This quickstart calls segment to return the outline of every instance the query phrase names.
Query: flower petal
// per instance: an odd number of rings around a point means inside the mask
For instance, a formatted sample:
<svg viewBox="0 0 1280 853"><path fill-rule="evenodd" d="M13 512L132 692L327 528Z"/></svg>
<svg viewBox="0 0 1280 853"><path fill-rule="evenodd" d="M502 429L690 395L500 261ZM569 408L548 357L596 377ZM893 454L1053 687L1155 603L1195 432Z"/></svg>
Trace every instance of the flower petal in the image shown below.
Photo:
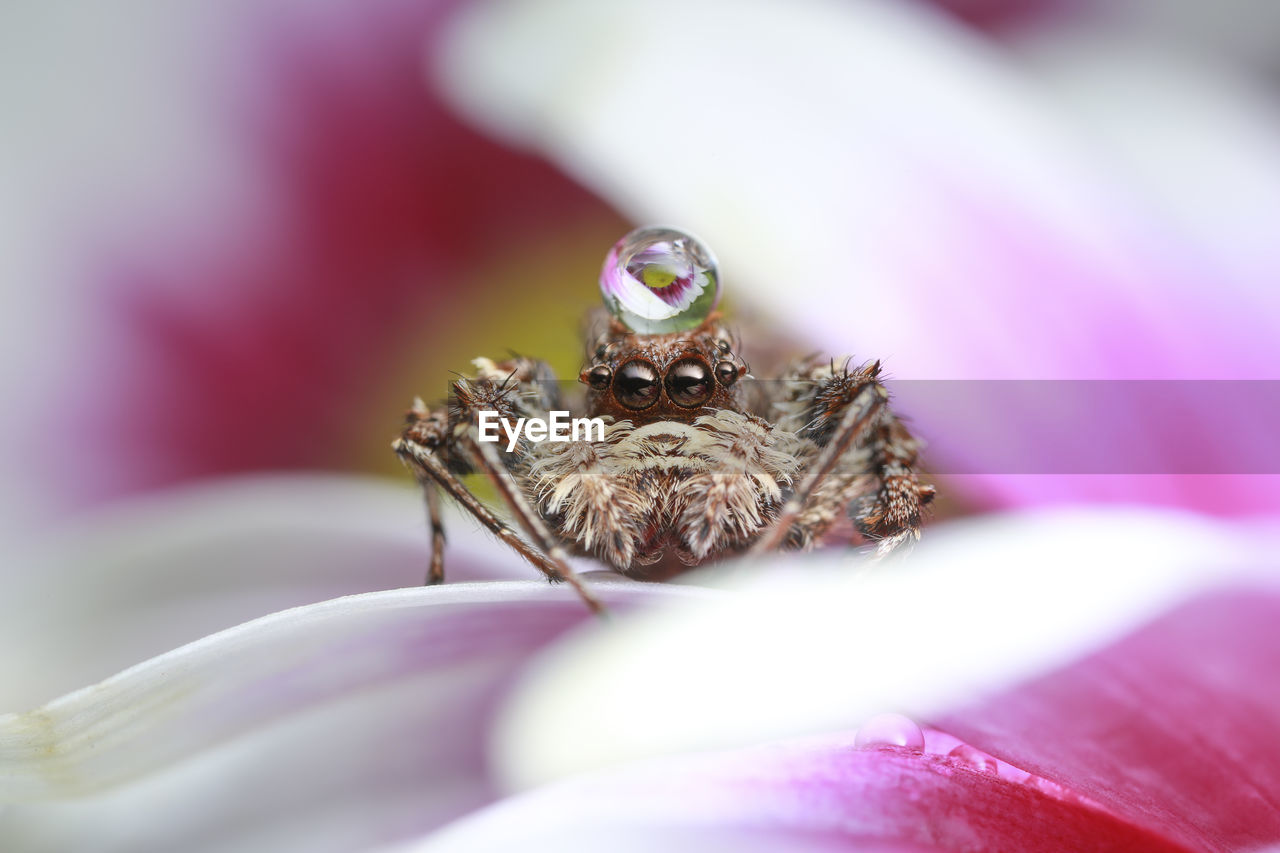
<svg viewBox="0 0 1280 853"><path fill-rule="evenodd" d="M359 592L421 585L427 566L427 537L421 498L411 486L366 478L314 475L227 478L169 490L121 504L66 526L43 549L13 559L0 598L0 646L24 651L0 657L0 709L11 710L33 706L197 638L271 612ZM446 575L453 580L536 578L506 547L476 529L472 521L451 515L445 518L450 537Z"/></svg>
<svg viewBox="0 0 1280 853"><path fill-rule="evenodd" d="M971 769L943 756L912 754L895 750L856 750L849 735L656 761L542 788L501 802L458 821L420 843L394 848L400 853L435 851L562 850L850 850L904 853L933 850L1114 851L1183 851L1158 832L1137 828L1076 797Z"/></svg>
<svg viewBox="0 0 1280 853"><path fill-rule="evenodd" d="M1150 115L1126 96L1103 133L1079 103L1036 79L1032 67L911 4L807 2L790 5L784 17L769 3L612 3L602 9L582 0L477 6L465 15L436 78L467 112L496 133L545 151L640 220L679 221L707 237L725 265L730 295L752 300L760 317L804 335L796 349L857 350L862 358L883 358L893 376L928 379L1065 378L1274 378L1280 371L1273 330L1280 322L1279 257L1262 224L1280 215L1280 139L1274 107L1225 81L1206 89L1204 70L1183 63L1175 86L1154 66L1089 81L1098 101L1117 85L1161 92L1159 149L1169 168L1142 165L1115 139L1135 134L1148 162ZM994 472L956 481L953 490L1007 504L1099 499L1142 500L1239 513L1280 508L1280 477L1026 477ZM1180 436L1160 448L1173 463L1222 442L1220 412L1192 410ZM959 413L942 398L909 409L923 437L944 433ZM1140 434L1163 435L1168 426L1135 401L1107 418ZM659 124L636 133L634 116L651 104L662 104ZM1248 432L1233 442L1241 459L1271 439ZM991 419L1017 426L1016 412L992 412ZM1051 459L1056 446L1041 441L1038 452Z"/></svg>
<svg viewBox="0 0 1280 853"><path fill-rule="evenodd" d="M496 757L505 780L518 787L654 754L750 744L799 733L842 730L888 710L928 719L1066 664L1114 641L1206 589L1250 577L1249 566L1272 565L1276 537L1211 524L1191 516L1133 511L1080 510L1056 514L1018 515L935 528L903 566L858 574L831 555L758 576L738 593L689 617L679 612L641 614L635 621L570 639L529 667L528 678L498 722ZM672 713L671 697L679 697L679 713Z"/></svg>
<svg viewBox="0 0 1280 853"><path fill-rule="evenodd" d="M8 475L0 486L0 534L22 535L73 507L207 475L267 469L395 468L386 446L413 394L443 398L450 368L485 347L523 346L559 332L512 333L491 307L513 296L497 284L519 264L518 286L559 307L554 281L569 283L561 253L546 274L531 273L550 245L571 245L589 233L591 267L623 226L603 204L543 161L508 150L464 126L422 82L421 56L451 4L429 0L358 9L333 0L230 3L207 0L165 6L130 0L73 19L35 5L6 16L4 31L20 35L0 55L11 113L0 156L0 259L5 296L3 392L8 406L21 413L0 448ZM527 325L530 311L512 310Z"/></svg>
<svg viewBox="0 0 1280 853"><path fill-rule="evenodd" d="M990 753L1097 801L1132 824L1160 833L1192 849L1244 850L1280 840L1280 741L1273 735L1280 712L1280 634L1280 587L1273 583L1268 588L1246 587L1199 596L1102 651L1069 666L936 718L939 726Z"/></svg>
<svg viewBox="0 0 1280 853"><path fill-rule="evenodd" d="M265 839L287 837L292 845L315 842L313 849L342 849L419 833L492 797L484 760L484 733L494 695L534 649L589 615L572 591L531 581L461 584L364 594L283 611L197 641L27 713L0 716L0 801L15 803L3 814L6 836L22 843L6 849L83 848L91 838L96 849L198 849L199 844L262 847ZM696 596L695 590L614 581L593 586L613 608L660 598ZM161 809L164 820L145 819Z"/></svg>
<svg viewBox="0 0 1280 853"><path fill-rule="evenodd" d="M769 3L705 3L671 16L647 3L623 2L589 15L586 0L540 0L534 3L482 5L463 18L437 79L465 110L492 130L551 152L563 166L613 196L637 219L680 219L708 239L738 291L760 302L767 315L829 347L849 347L890 360L896 375L913 378L1142 377L1205 375L1272 375L1277 356L1270 347L1258 347L1266 365L1221 362L1209 343L1232 342L1221 305L1187 282L1174 245L1153 246L1161 222L1157 211L1132 198L1093 149L1093 140L1018 65L921 8L874 2L793 4L784 20ZM1183 330L1171 324L1188 318L1158 300L1175 295L1207 309L1212 325ZM641 104L661 103L664 133L622 133ZM1245 319L1244 339L1262 344L1266 324ZM625 34L626 50L602 49L612 33ZM568 86L590 67L593 86ZM1102 326L1095 311L1105 304L1113 309Z"/></svg>

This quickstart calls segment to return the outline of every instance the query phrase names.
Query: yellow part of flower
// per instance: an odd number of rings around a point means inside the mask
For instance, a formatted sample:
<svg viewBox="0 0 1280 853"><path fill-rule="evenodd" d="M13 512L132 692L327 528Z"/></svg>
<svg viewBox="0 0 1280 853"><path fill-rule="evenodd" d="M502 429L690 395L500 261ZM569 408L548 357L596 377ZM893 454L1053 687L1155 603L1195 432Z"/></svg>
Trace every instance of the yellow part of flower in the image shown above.
<svg viewBox="0 0 1280 853"><path fill-rule="evenodd" d="M672 270L655 265L645 265L642 274L642 282L651 289L662 289L668 287L678 278L678 274Z"/></svg>

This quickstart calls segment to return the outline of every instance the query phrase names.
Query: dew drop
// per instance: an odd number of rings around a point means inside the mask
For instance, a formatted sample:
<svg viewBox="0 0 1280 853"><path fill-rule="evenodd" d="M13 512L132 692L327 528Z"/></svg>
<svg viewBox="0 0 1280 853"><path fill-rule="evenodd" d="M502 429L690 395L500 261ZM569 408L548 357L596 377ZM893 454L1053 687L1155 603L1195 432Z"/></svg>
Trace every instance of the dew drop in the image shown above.
<svg viewBox="0 0 1280 853"><path fill-rule="evenodd" d="M1046 778L1032 774L1022 783L1026 786L1032 788L1055 798L1062 799L1069 799L1069 793L1064 787Z"/></svg>
<svg viewBox="0 0 1280 853"><path fill-rule="evenodd" d="M605 304L609 311L632 331L653 334L691 330L703 323L715 308L720 295L720 282L715 258L703 243L685 232L665 227L648 227L633 230L614 245L606 257L600 278L600 286Z"/></svg>
<svg viewBox="0 0 1280 853"><path fill-rule="evenodd" d="M854 744L856 749L872 749L888 747L895 747L914 752L922 752L926 743L921 729L914 721L900 714L887 713L874 716L866 721L856 734Z"/></svg>
<svg viewBox="0 0 1280 853"><path fill-rule="evenodd" d="M947 756L952 759L958 764L968 769L995 775L998 771L998 764L996 759L967 744L961 744L950 751Z"/></svg>

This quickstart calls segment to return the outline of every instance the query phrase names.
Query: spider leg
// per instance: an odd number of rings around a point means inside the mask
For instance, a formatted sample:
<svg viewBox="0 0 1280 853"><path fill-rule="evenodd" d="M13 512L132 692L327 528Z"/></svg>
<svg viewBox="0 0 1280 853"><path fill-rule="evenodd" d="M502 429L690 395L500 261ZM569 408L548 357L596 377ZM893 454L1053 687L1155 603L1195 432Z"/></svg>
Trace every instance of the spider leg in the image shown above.
<svg viewBox="0 0 1280 853"><path fill-rule="evenodd" d="M490 511L441 460L432 448L410 438L403 437L393 443L393 449L420 479L427 478L502 541L523 557L552 581L568 580L588 607L595 613L603 612L602 605L585 587L565 562L524 541L513 527Z"/></svg>
<svg viewBox="0 0 1280 853"><path fill-rule="evenodd" d="M431 554L425 585L436 585L444 582L444 553L446 537L441 518L438 488L433 481L420 481L423 489L429 529L431 536Z"/></svg>
<svg viewBox="0 0 1280 853"><path fill-rule="evenodd" d="M777 518L748 551L749 555L757 555L776 550L809 505L813 496L831 473L856 439L864 435L883 413L887 402L887 391L878 383L870 379L857 391L830 437L806 472L805 477L783 505Z"/></svg>
<svg viewBox="0 0 1280 853"><path fill-rule="evenodd" d="M856 500L852 514L859 530L866 537L877 542L876 558L882 557L904 544L919 538L922 509L936 496L933 485L921 484L914 469L919 445L899 420L892 419L883 424L873 440L873 466L880 484L877 490Z"/></svg>
<svg viewBox="0 0 1280 853"><path fill-rule="evenodd" d="M477 374L454 381L448 405L432 410L416 399L401 437L392 447L423 485L432 535L432 553L427 583L442 582L444 534L439 515L438 490L442 491L552 581L567 581L594 613L604 609L568 564L562 548L524 496L507 464L516 465L522 451L503 461L496 448L475 440L479 411L494 410L504 417L545 416L546 408L559 406L558 390L549 367L531 359L517 358L497 364L485 358L475 360ZM507 523L476 498L461 480L461 476L476 471L486 474L530 541L524 539Z"/></svg>
<svg viewBox="0 0 1280 853"><path fill-rule="evenodd" d="M410 467L423 493L429 533L431 537L431 548L428 567L423 585L436 585L444 582L444 554L446 538L441 518L439 488L431 477L425 475L420 468L411 464L401 455L402 460ZM407 416L406 436L418 424L431 419L432 415L420 398L415 398ZM399 440L393 444L393 449L400 455Z"/></svg>
<svg viewBox="0 0 1280 853"><path fill-rule="evenodd" d="M549 579L567 581L594 612L601 612L602 606L585 587L576 572L568 565L565 552L547 528L543 520L522 492L511 473L498 456L498 451L493 444L477 442L468 434L464 440L465 445L475 457L475 467L486 475L534 545L542 551L555 569L555 575L548 573Z"/></svg>
<svg viewBox="0 0 1280 853"><path fill-rule="evenodd" d="M772 407L784 413L778 425L810 441L819 448L801 483L784 506L777 521L751 550L754 554L780 547L804 547L824 534L847 506L862 536L877 542L877 558L918 537L922 510L934 496L934 487L920 483L915 469L919 444L889 408L887 391L879 381L879 362L851 370L849 363L821 363L812 358L804 360L789 372Z"/></svg>

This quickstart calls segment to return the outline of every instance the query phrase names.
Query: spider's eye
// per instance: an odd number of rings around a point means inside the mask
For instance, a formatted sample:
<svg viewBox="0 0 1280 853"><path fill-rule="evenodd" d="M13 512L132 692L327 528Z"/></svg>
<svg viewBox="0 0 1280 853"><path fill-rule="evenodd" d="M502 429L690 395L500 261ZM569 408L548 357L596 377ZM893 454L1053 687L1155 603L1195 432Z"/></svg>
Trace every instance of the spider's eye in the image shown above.
<svg viewBox="0 0 1280 853"><path fill-rule="evenodd" d="M642 361L631 361L622 366L618 371L613 381L614 396L621 405L629 409L640 410L651 406L659 399L660 381L657 370L649 363Z"/></svg>
<svg viewBox="0 0 1280 853"><path fill-rule="evenodd" d="M608 387L612 378L612 371L607 366L599 365L592 368L587 375L587 382L591 388L598 390L602 390Z"/></svg>
<svg viewBox="0 0 1280 853"><path fill-rule="evenodd" d="M713 389L711 372L705 363L699 359L689 358L677 362L668 369L665 382L669 397L676 405L686 408L695 408L702 405L711 396Z"/></svg>
<svg viewBox="0 0 1280 853"><path fill-rule="evenodd" d="M717 378L722 385L728 386L733 384L739 378L739 371L737 366L731 362L727 361L721 361L716 365L715 372Z"/></svg>
<svg viewBox="0 0 1280 853"><path fill-rule="evenodd" d="M730 352L731 348L729 341L722 339L715 342L720 352L727 354Z"/></svg>
<svg viewBox="0 0 1280 853"><path fill-rule="evenodd" d="M608 348L607 345L602 343L603 344L598 345L595 351L595 359L603 359L607 353Z"/></svg>

